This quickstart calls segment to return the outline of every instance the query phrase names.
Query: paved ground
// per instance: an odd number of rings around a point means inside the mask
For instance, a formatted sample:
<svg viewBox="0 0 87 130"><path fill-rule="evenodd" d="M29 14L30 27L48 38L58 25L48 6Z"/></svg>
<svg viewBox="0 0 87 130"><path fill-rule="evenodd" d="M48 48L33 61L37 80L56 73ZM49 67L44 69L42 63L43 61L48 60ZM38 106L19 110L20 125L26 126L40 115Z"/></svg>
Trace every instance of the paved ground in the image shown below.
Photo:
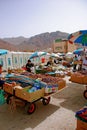
<svg viewBox="0 0 87 130"><path fill-rule="evenodd" d="M87 101L83 96L83 92L85 89L86 88L82 85L77 84L69 82L68 79L69 78L65 78L67 82L67 87L62 90L59 91L51 96L51 100L49 105L45 106L40 102L42 101L36 102L36 111L31 115L27 115L24 110L24 108L19 108L13 113L12 114L7 104L0 106L0 129L3 130L75 130L76 128L76 123L75 112L81 108L85 105L87 105Z"/></svg>

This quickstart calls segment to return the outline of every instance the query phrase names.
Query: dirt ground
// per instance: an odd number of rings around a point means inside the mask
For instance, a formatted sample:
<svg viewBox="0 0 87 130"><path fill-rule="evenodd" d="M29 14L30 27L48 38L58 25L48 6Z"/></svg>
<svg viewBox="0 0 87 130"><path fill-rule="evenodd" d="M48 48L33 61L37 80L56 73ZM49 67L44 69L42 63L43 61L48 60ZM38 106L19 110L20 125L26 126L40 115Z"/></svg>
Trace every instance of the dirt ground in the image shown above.
<svg viewBox="0 0 87 130"><path fill-rule="evenodd" d="M76 123L75 112L86 105L87 105L87 100L83 97L83 93L85 89L85 86L70 82L67 77L65 78L67 82L67 87L62 90L61 90L56 93L52 95L51 96L51 100L49 104L45 106L44 106L41 101L36 102L36 109L34 113L30 115L27 115L24 110L24 108L17 108L17 110L12 113L9 108L7 104L0 106L0 130L76 130Z"/></svg>

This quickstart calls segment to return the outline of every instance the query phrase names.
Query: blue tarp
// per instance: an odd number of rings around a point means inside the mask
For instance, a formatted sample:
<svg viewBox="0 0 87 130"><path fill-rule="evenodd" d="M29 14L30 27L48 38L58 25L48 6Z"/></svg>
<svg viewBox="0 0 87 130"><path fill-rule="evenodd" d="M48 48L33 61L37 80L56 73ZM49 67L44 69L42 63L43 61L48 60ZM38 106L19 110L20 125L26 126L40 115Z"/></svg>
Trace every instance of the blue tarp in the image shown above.
<svg viewBox="0 0 87 130"><path fill-rule="evenodd" d="M48 54L45 52L34 52L30 57L30 59L41 56Z"/></svg>
<svg viewBox="0 0 87 130"><path fill-rule="evenodd" d="M3 55L8 53L8 50L2 49L0 49L0 55Z"/></svg>
<svg viewBox="0 0 87 130"><path fill-rule="evenodd" d="M80 55L83 51L83 48L79 48L81 49L74 50L73 53L74 54Z"/></svg>

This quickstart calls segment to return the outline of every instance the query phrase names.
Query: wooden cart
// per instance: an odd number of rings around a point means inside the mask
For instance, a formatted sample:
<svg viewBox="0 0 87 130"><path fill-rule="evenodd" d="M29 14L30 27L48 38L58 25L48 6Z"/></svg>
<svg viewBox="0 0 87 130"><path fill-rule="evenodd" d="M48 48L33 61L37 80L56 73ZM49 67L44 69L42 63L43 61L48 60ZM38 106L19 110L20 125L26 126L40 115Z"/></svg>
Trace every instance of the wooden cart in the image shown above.
<svg viewBox="0 0 87 130"><path fill-rule="evenodd" d="M49 95L48 97L45 97L44 93L45 95L45 88L43 88L39 89L34 92L29 93L27 90L32 86L29 86L24 88L20 88L17 86L11 87L13 86L6 85L5 87L5 84L3 88L7 95L6 102L7 100L7 104L12 104L13 102L13 98L16 104L19 100L19 104L21 104L22 103L24 107L25 105L25 109L28 114L31 114L35 111L36 107L35 102L39 100L42 100L43 105L45 105L49 104L50 100L50 99Z"/></svg>

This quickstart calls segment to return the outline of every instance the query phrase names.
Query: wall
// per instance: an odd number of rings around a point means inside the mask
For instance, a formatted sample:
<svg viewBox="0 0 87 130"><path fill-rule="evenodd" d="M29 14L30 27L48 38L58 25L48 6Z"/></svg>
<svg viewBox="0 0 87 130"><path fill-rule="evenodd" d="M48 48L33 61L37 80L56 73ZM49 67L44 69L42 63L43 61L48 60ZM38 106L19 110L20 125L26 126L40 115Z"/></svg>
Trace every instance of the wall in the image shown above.
<svg viewBox="0 0 87 130"><path fill-rule="evenodd" d="M77 46L75 44L71 44L67 41L69 40L61 40L63 41L55 42L54 40L53 45L53 52L56 53L61 53L74 52L72 51L76 50Z"/></svg>
<svg viewBox="0 0 87 130"><path fill-rule="evenodd" d="M72 44L68 42L67 41L68 45L67 50L68 52L72 52L77 49L76 43L75 45L74 43Z"/></svg>
<svg viewBox="0 0 87 130"><path fill-rule="evenodd" d="M67 41L63 40L62 41L56 42L54 40L53 47L53 52L58 53L58 52L61 53L66 53L67 51Z"/></svg>

